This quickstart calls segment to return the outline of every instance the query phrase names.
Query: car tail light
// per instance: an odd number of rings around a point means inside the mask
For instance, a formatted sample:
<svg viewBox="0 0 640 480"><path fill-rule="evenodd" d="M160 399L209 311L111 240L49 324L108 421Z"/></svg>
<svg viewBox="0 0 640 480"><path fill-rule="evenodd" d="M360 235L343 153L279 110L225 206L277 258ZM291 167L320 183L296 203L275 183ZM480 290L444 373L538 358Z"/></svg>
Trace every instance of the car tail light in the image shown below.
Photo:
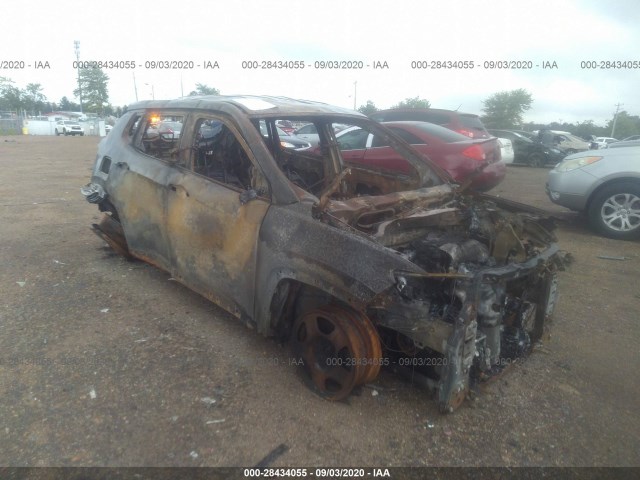
<svg viewBox="0 0 640 480"><path fill-rule="evenodd" d="M465 156L474 160L480 161L484 161L486 159L486 155L484 149L479 145L472 145L464 150L462 153Z"/></svg>
<svg viewBox="0 0 640 480"><path fill-rule="evenodd" d="M475 138L475 136L473 132L469 130L462 129L458 129L457 132L461 134L471 138Z"/></svg>

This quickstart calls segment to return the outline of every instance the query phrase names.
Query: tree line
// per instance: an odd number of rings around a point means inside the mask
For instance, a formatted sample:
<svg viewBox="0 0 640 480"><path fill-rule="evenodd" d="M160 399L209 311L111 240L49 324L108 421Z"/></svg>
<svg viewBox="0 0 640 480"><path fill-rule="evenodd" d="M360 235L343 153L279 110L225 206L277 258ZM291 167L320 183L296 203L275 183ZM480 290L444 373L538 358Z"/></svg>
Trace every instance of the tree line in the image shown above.
<svg viewBox="0 0 640 480"><path fill-rule="evenodd" d="M109 103L108 86L109 77L100 69L79 69L79 83L73 92L74 96L82 99L82 104L73 102L64 96L57 102L50 102L42 92L42 85L38 83L28 83L25 88L19 88L10 78L0 77L0 111L11 111L30 116L36 116L55 111L76 111L89 112L104 116L109 115L120 116L123 111L123 107L114 107Z"/></svg>
<svg viewBox="0 0 640 480"><path fill-rule="evenodd" d="M13 81L5 77L0 77L0 111L14 111L34 116L55 111L80 111L94 113L105 116L110 115L119 116L126 111L126 107L114 107L109 103L108 86L109 77L100 69L79 69L79 86L72 92L76 98L82 98L82 105L74 102L63 96L58 103L48 101L43 93L41 83L28 83L25 88L18 88ZM576 123L564 123L554 122L547 124L524 122L524 113L530 109L533 102L532 94L523 89L496 92L483 101L482 120L488 129L518 129L531 131L543 128L567 131L584 138L592 136L611 136L615 120L615 134L617 138L623 138L640 133L640 117L622 110L603 126L596 125L591 119ZM390 108L430 108L432 104L427 100L418 96L406 98ZM198 82L195 89L188 96L201 95L219 95L220 90ZM366 115L370 115L379 110L373 101L369 100L357 110Z"/></svg>

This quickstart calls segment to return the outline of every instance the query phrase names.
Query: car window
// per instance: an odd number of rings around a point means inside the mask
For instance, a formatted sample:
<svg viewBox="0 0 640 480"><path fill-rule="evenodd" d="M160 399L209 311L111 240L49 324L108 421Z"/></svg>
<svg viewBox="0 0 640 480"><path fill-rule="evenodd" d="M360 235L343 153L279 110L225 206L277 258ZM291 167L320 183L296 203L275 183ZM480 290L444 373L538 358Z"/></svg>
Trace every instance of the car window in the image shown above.
<svg viewBox="0 0 640 480"><path fill-rule="evenodd" d="M427 134L436 137L446 143L452 143L462 141L467 141L469 138L462 134L444 127L430 123L424 122L415 125L416 128L423 131Z"/></svg>
<svg viewBox="0 0 640 480"><path fill-rule="evenodd" d="M459 114L460 122L464 127L476 129L484 132L485 128L478 116L469 114Z"/></svg>
<svg viewBox="0 0 640 480"><path fill-rule="evenodd" d="M408 143L413 145L422 144L426 144L426 142L413 134L404 130L400 128L394 127L389 127L390 129ZM388 143L378 135L374 135L371 146L372 148L381 147L387 147Z"/></svg>
<svg viewBox="0 0 640 480"><path fill-rule="evenodd" d="M180 115L160 115L156 113L148 113L144 118L141 135L137 136L137 139L134 145L137 149L151 156L161 159L165 159L174 161L178 159L180 138L180 131L177 125L181 126L184 120L184 116Z"/></svg>
<svg viewBox="0 0 640 480"><path fill-rule="evenodd" d="M302 127L296 132L299 134L316 134L317 132L315 125L311 124Z"/></svg>
<svg viewBox="0 0 640 480"><path fill-rule="evenodd" d="M382 114L375 114L372 118L379 121L421 121L434 123L439 125L443 125L450 122L450 116L446 112L430 111L418 110L407 110L389 111Z"/></svg>
<svg viewBox="0 0 640 480"><path fill-rule="evenodd" d="M369 133L366 131L359 128L347 132L339 136L338 141L341 150L355 150L367 148L366 147L367 138Z"/></svg>
<svg viewBox="0 0 640 480"><path fill-rule="evenodd" d="M140 120L142 119L142 115L140 114L134 114L129 121L128 125L125 131L130 139L133 139L137 130L141 123Z"/></svg>
<svg viewBox="0 0 640 480"><path fill-rule="evenodd" d="M190 168L193 172L232 187L244 190L254 189L258 195L263 196L268 195L268 186L261 172L251 160L248 152L234 130L220 119L208 117L196 118L191 155Z"/></svg>

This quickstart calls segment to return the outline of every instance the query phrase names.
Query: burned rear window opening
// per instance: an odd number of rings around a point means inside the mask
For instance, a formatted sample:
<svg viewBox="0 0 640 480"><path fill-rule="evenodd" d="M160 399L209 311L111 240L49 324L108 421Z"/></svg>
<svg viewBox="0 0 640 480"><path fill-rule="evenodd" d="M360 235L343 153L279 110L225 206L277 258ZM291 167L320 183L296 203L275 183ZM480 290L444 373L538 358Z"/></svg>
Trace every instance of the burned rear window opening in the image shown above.
<svg viewBox="0 0 640 480"><path fill-rule="evenodd" d="M459 408L475 384L497 375L509 362L527 355L546 329L557 297L557 273L564 263L553 233L553 223L543 211L474 192L452 182L447 174L390 130L356 113L324 104L273 97L208 97L138 103L132 107L100 145L91 181L81 192L105 214L93 230L121 254L151 263L265 335L287 340L306 373L311 389L329 400L344 400L356 387L374 381L383 366L418 380L433 393L443 413ZM402 171L369 163L357 140L360 131L372 134L403 167ZM299 140L290 131L307 125L317 138Z"/></svg>

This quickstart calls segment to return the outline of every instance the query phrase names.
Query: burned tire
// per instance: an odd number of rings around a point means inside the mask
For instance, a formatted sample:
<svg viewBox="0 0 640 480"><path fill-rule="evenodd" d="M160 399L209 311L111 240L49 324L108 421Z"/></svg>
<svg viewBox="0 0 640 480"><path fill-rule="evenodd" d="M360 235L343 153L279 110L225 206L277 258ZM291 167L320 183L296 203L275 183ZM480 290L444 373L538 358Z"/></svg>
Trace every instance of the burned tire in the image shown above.
<svg viewBox="0 0 640 480"><path fill-rule="evenodd" d="M628 182L607 186L595 195L591 201L588 210L589 223L596 231L605 236L611 238L625 240L640 238L640 184Z"/></svg>
<svg viewBox="0 0 640 480"><path fill-rule="evenodd" d="M335 401L345 399L355 387L371 381L378 375L382 359L382 350L376 330L367 317L346 307L334 305L328 305L305 313L296 320L292 333L291 341L293 352L297 359L302 360L306 382L313 390L326 399Z"/></svg>

